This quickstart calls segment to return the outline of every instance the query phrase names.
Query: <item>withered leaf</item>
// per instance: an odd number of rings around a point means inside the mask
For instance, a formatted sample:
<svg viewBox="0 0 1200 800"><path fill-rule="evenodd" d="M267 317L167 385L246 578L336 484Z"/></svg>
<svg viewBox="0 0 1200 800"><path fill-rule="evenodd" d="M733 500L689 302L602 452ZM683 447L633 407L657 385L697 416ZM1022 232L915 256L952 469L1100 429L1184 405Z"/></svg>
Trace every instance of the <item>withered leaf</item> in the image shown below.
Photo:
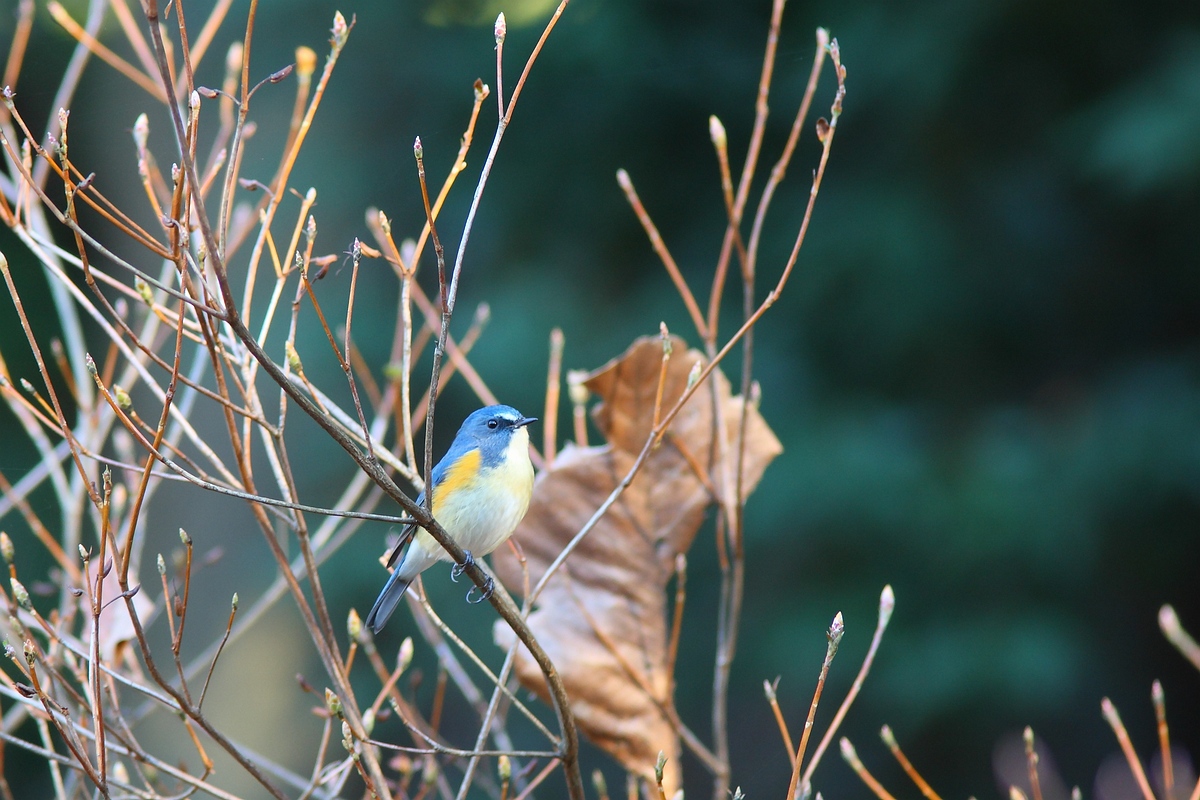
<svg viewBox="0 0 1200 800"><path fill-rule="evenodd" d="M676 556L689 550L710 504L733 493L743 399L732 396L727 378L715 370L708 380L714 381L724 436L714 443L713 386L702 385L688 401L627 489L548 582L529 618L530 627L560 672L581 732L633 773L652 780L658 752L668 755L663 784L669 797L680 785L680 745L674 724L665 588L673 574ZM515 534L527 560L530 585L536 584L550 564L624 478L651 434L662 365L662 339L650 336L636 341L622 356L588 376L587 387L602 400L593 415L608 444L592 447L567 446L538 478L529 512ZM755 408L748 410L742 486L744 495L753 490L769 462L782 451L780 444ZM673 337L672 356L666 369L661 408L664 415L685 392L689 375L704 356ZM495 569L507 586L517 589L523 585L521 566L508 547L494 555ZM547 698L545 682L535 663L522 648L516 672L523 685ZM514 636L502 621L494 630L498 644L509 647Z"/></svg>

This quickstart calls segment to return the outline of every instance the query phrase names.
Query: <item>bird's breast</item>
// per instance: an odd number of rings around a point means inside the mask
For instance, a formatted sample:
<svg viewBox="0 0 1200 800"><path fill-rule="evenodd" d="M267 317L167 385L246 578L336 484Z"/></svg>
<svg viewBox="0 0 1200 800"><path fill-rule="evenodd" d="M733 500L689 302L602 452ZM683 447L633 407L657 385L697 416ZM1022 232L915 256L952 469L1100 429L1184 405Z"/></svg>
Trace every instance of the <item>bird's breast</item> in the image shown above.
<svg viewBox="0 0 1200 800"><path fill-rule="evenodd" d="M528 434L522 429L513 434L503 457L493 466L481 465L478 451L470 451L448 472L443 481L434 491L434 515L460 546L471 551L477 556L489 554L509 537L526 512L532 494L533 472L528 453ZM475 463L464 463L471 458Z"/></svg>

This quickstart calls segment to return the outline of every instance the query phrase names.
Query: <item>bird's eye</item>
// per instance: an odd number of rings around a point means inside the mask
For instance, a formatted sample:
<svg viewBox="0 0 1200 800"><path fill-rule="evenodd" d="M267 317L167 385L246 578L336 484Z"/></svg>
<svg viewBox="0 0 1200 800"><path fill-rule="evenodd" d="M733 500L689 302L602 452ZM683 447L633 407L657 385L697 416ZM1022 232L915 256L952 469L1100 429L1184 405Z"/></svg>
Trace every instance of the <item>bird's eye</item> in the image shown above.
<svg viewBox="0 0 1200 800"><path fill-rule="evenodd" d="M499 423L498 419L494 418L487 421L487 427L494 430L499 427Z"/></svg>

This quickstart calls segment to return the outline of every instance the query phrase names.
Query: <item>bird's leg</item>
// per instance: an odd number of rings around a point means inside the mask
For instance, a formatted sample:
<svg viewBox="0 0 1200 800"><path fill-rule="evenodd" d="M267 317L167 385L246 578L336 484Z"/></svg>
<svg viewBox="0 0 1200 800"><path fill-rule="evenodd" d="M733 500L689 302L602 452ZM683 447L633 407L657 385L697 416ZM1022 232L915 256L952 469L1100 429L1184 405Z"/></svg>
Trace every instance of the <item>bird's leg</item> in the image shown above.
<svg viewBox="0 0 1200 800"><path fill-rule="evenodd" d="M451 569L451 577L452 581L457 582L458 578L469 568L475 564L473 556L470 550L464 550L464 559L462 564L455 563Z"/></svg>
<svg viewBox="0 0 1200 800"><path fill-rule="evenodd" d="M494 579L490 576L485 576L485 586L481 595L476 599L472 600L472 595L478 587L472 586L466 597L466 601L471 604L477 604L489 599L494 592L495 584Z"/></svg>

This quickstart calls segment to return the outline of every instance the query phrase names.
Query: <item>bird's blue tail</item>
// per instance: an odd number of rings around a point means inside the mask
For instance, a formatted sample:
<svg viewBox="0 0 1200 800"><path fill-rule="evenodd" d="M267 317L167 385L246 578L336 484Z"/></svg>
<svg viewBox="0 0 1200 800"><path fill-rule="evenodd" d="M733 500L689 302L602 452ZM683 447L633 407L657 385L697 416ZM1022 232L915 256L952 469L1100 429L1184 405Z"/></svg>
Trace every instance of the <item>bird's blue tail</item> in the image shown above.
<svg viewBox="0 0 1200 800"><path fill-rule="evenodd" d="M383 589L375 602L366 619L365 623L375 635L379 633L395 610L397 606L412 581L399 578L400 571L398 567L391 574Z"/></svg>

